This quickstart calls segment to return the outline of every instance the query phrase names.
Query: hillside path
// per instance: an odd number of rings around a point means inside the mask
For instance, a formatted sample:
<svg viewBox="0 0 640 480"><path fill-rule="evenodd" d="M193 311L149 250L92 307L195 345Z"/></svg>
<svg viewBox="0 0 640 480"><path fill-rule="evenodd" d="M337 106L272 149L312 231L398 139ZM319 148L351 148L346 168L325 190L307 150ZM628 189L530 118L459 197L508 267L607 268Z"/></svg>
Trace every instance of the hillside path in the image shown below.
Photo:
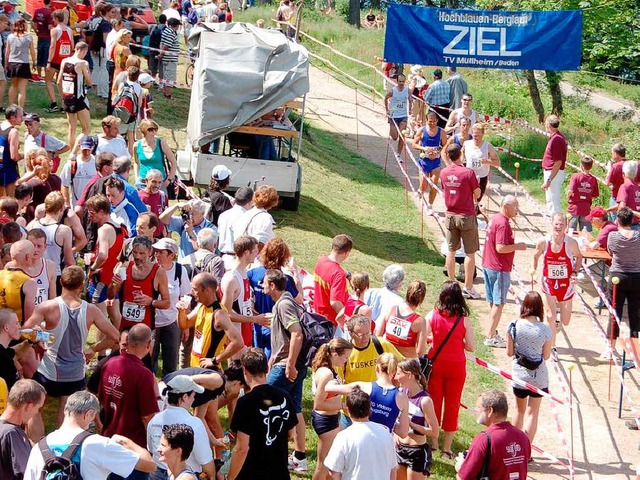
<svg viewBox="0 0 640 480"><path fill-rule="evenodd" d="M639 434L624 427L624 420L633 418L627 402L623 402L622 419L618 419L617 409L620 384L614 371L611 386L611 400L607 398L609 366L596 360L606 346L575 299L571 324L558 334L557 343L559 358L556 369L549 361L550 392L563 400L568 390L569 366L575 364L572 376L574 409L573 422L574 427L573 444L576 479L634 479L632 467L640 463ZM324 71L311 66L311 90L307 97L307 116L319 127L338 134L346 147L384 168L406 187L405 180L392 155L386 155L389 128L382 103L341 83ZM494 187L485 203L490 213L497 212L501 194L513 193L519 197L521 213L514 228L517 241L521 239L531 243L544 233L548 222L541 214L542 206L526 199L513 184L493 171L490 184ZM534 444L567 464L568 453L561 443L549 400L543 399L538 432ZM567 469L538 454L534 454L535 462L531 464L529 478L538 479L570 478ZM482 293L482 299L469 302L480 321L481 328L485 330L488 314L488 306L485 300L483 280L479 273L474 286ZM425 216L425 230L428 242L439 250L444 236L441 224L432 216ZM534 249L530 248L525 252L516 252L516 267L523 276L528 276ZM518 308L509 294L510 302L505 308L500 327L503 336L508 322L517 316ZM570 436L570 411L568 405L558 405L557 410L566 438ZM640 404L637 372L633 370L625 378L635 402ZM511 363L503 349L496 349L495 354L497 366L509 372ZM581 283L585 288L583 295L588 305L595 305L595 293L588 283ZM417 186L417 168L408 160L412 183ZM510 401L510 411L515 409L509 382L505 382L504 388ZM439 196L434 207L437 212L444 212L443 201ZM597 318L601 325L606 326L607 317L604 310ZM420 208L417 196L410 195L410 205ZM521 293L521 289L514 281L514 289ZM420 225L406 227L419 231ZM480 367L468 364L469 369ZM485 235L481 230L481 241Z"/></svg>

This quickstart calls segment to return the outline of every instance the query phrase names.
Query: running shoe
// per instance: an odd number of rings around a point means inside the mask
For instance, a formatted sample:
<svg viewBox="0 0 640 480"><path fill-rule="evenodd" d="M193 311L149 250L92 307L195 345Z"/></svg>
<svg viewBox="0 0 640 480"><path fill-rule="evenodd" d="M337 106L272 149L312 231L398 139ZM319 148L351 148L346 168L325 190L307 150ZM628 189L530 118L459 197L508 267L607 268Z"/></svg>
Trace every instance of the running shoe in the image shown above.
<svg viewBox="0 0 640 480"><path fill-rule="evenodd" d="M496 348L506 348L506 343L505 339L501 337L497 332L495 335L491 337L484 340L484 345L489 347Z"/></svg>
<svg viewBox="0 0 640 480"><path fill-rule="evenodd" d="M45 112L50 113L60 112L60 108L56 103L52 103L49 108L45 108Z"/></svg>
<svg viewBox="0 0 640 480"><path fill-rule="evenodd" d="M639 429L638 424L636 420L627 420L625 423L625 425L628 429L633 430L637 430Z"/></svg>
<svg viewBox="0 0 640 480"><path fill-rule="evenodd" d="M603 352L598 358L599 361L608 361L612 359L611 351L612 350L608 349L604 351Z"/></svg>
<svg viewBox="0 0 640 480"><path fill-rule="evenodd" d="M551 357L552 361L558 362L559 360L557 351L556 347L552 347L551 352Z"/></svg>
<svg viewBox="0 0 640 480"><path fill-rule="evenodd" d="M481 299L481 295L473 286L469 289L468 290L465 286L462 290L462 293L465 298L472 299Z"/></svg>
<svg viewBox="0 0 640 480"><path fill-rule="evenodd" d="M296 472L303 473L308 471L308 466L307 459L298 460L293 453L288 456L288 469Z"/></svg>
<svg viewBox="0 0 640 480"><path fill-rule="evenodd" d="M635 368L635 365L633 361L626 361L622 366L623 373L625 371L627 371Z"/></svg>

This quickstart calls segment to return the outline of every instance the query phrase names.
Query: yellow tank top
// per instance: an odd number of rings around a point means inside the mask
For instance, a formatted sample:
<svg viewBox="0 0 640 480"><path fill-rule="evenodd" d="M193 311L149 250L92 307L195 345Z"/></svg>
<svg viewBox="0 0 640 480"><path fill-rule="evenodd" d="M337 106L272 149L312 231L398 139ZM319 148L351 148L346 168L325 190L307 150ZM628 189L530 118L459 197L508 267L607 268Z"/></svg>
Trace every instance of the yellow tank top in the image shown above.
<svg viewBox="0 0 640 480"><path fill-rule="evenodd" d="M3 378L0 378L0 414L2 414L6 408L8 396L8 390L6 382Z"/></svg>
<svg viewBox="0 0 640 480"><path fill-rule="evenodd" d="M78 23L79 17L75 10L69 7L67 7L67 9L69 13L69 22L68 26L73 29L74 29L76 24Z"/></svg>
<svg viewBox="0 0 640 480"><path fill-rule="evenodd" d="M24 284L30 277L21 270L0 270L0 308L8 308L14 310L18 318L20 325L22 325L24 318L24 294L22 288Z"/></svg>
<svg viewBox="0 0 640 480"><path fill-rule="evenodd" d="M206 308L203 304L196 316L195 329L190 363L192 367L199 367L200 360L203 358L211 358L217 355L223 350L226 339L226 335L224 331L218 331L213 328L215 311L222 308L218 301Z"/></svg>

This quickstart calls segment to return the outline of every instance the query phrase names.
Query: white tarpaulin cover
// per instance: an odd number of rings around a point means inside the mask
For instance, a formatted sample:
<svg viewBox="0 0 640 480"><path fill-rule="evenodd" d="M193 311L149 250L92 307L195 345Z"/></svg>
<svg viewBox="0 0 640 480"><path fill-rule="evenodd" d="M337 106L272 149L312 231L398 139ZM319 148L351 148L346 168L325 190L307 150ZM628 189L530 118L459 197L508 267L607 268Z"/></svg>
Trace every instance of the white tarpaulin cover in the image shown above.
<svg viewBox="0 0 640 480"><path fill-rule="evenodd" d="M280 31L263 29L247 23L197 24L190 35L189 44L198 56L195 64L187 130L188 138L194 150L231 131L281 106L285 103L307 93L309 89L308 68L308 51L302 46L289 40Z"/></svg>

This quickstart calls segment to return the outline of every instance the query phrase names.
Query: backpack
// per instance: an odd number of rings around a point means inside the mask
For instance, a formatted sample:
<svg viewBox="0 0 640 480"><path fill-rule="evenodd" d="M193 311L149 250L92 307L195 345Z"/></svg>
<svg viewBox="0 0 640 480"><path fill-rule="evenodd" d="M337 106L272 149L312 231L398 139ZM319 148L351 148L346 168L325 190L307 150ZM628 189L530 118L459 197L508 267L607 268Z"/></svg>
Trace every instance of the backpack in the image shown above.
<svg viewBox="0 0 640 480"><path fill-rule="evenodd" d="M44 466L40 476L40 480L83 480L80 471L80 466L71 459L87 437L92 436L92 432L84 431L75 437L61 456L56 456L49 448L46 442L46 437L44 437L37 443L40 449L44 460Z"/></svg>
<svg viewBox="0 0 640 480"><path fill-rule="evenodd" d="M153 29L149 37L149 47L159 49L161 41L162 32L166 26L164 25L156 25Z"/></svg>
<svg viewBox="0 0 640 480"><path fill-rule="evenodd" d="M198 14L195 8L192 8L188 15L187 16L187 21L192 25L196 25L194 24L198 23L198 18L199 20Z"/></svg>
<svg viewBox="0 0 640 480"><path fill-rule="evenodd" d="M307 311L293 300L291 301L301 313L299 321L303 334L303 340L299 355L296 364L297 367L309 367L311 364L316 353L320 346L329 342L334 336L335 328L332 322L326 317L320 314Z"/></svg>
<svg viewBox="0 0 640 480"><path fill-rule="evenodd" d="M99 53L101 49L105 47L104 36L101 27L102 23L104 19L102 17L98 17L93 19L89 22L88 26L85 30L85 34L90 51L95 53Z"/></svg>
<svg viewBox="0 0 640 480"><path fill-rule="evenodd" d="M139 101L138 95L135 91L134 85L128 81L125 82L113 101L114 109L113 114L125 124L129 124L134 123L138 115Z"/></svg>
<svg viewBox="0 0 640 480"><path fill-rule="evenodd" d="M147 35L143 37L141 44L142 44L141 53L145 58L150 56L151 52L149 51L150 35Z"/></svg>

